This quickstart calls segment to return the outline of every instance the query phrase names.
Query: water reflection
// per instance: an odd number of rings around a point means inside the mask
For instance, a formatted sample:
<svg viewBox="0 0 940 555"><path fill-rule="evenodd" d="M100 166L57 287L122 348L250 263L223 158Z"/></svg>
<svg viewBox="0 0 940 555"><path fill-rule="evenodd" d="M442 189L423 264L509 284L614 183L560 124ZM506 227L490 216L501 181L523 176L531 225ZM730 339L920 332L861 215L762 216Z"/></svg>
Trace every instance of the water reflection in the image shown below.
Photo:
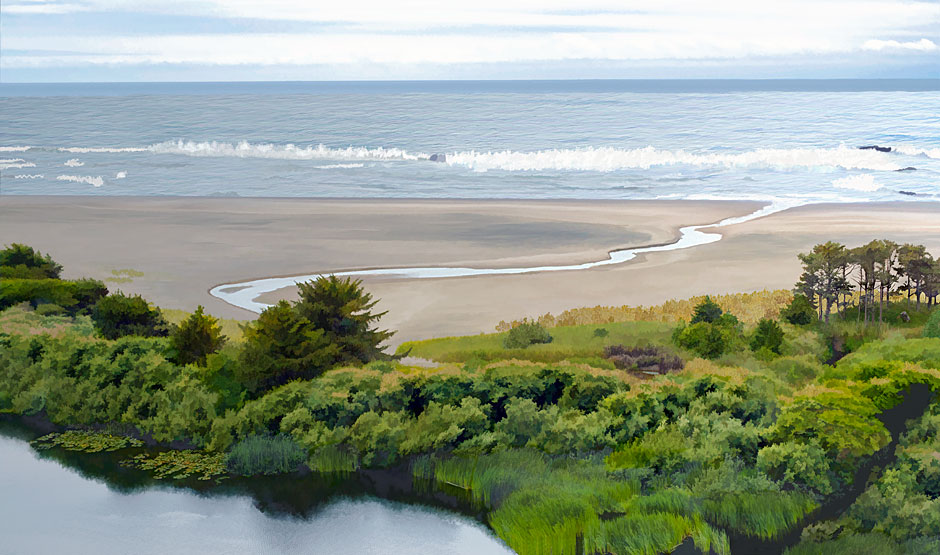
<svg viewBox="0 0 940 555"><path fill-rule="evenodd" d="M0 533L3 553L233 553L426 554L505 554L512 553L481 524L469 518L433 508L380 499L365 494L367 486L357 479L326 481L312 477L260 480L249 490L239 481L212 490L203 483L203 491L157 484L140 472L118 466L114 455L81 455L81 465L75 468L72 454L60 452L38 453L27 444L28 436L6 425L0 427Z"/></svg>

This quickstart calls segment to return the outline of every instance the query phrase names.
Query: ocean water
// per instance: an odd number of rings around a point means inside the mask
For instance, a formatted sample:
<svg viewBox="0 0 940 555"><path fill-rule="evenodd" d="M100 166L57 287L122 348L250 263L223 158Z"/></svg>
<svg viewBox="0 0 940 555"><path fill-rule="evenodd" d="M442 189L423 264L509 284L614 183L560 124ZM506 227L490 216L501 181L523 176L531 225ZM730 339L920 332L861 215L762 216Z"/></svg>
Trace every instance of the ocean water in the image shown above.
<svg viewBox="0 0 940 555"><path fill-rule="evenodd" d="M661 198L773 200L782 206L814 202L898 200L915 201L940 199L940 80L919 81L649 81L337 83L111 84L83 85L0 85L0 194L257 196L282 197L341 197L657 199ZM858 149L869 145L891 148L888 152Z"/></svg>

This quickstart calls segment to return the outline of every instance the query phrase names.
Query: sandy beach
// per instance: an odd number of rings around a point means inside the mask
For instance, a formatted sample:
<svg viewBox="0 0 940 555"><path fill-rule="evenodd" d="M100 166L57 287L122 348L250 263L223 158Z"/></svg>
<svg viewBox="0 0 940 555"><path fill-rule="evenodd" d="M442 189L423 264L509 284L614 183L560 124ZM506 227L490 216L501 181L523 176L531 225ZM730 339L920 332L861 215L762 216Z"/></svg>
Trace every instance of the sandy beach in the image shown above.
<svg viewBox="0 0 940 555"><path fill-rule="evenodd" d="M110 288L140 294L163 307L192 309L199 303L218 316L249 319L254 315L208 295L214 285L266 277L380 267L427 266L514 267L586 262L605 258L612 249L674 241L680 226L712 223L753 212L762 205L751 202L683 201L532 201L368 200L1 196L0 243L23 242L47 252L66 267L66 277L91 277L106 280ZM796 255L821 241L836 240L853 247L876 237L924 244L935 254L940 254L940 203L898 203L808 205L721 229L722 241L684 250L643 255L624 264L578 271L418 280L365 279L368 289L381 299L380 308L389 312L381 324L398 331L394 343L417 338L492 331L498 321L591 305L651 304L692 295L791 287L801 271ZM127 281L115 281L113 271L126 269L144 273ZM264 301L295 296L291 287L262 296Z"/></svg>

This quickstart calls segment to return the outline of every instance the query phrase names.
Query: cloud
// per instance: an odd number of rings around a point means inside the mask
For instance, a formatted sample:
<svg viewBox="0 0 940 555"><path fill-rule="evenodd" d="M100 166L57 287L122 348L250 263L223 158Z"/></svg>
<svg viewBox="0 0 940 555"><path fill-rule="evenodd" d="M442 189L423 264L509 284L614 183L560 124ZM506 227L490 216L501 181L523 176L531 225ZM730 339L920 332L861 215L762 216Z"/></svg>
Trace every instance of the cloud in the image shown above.
<svg viewBox="0 0 940 555"><path fill-rule="evenodd" d="M930 52L940 49L934 42L925 38L923 38L918 41L902 42L894 40L877 40L875 39L866 41L861 47L865 50L877 51L890 50L910 50L924 52Z"/></svg>
<svg viewBox="0 0 940 555"><path fill-rule="evenodd" d="M204 0L196 3L179 0L4 0L0 11L18 16L4 19L1 68L26 70L77 67L156 67L188 65L278 67L318 66L357 67L449 66L464 64L565 63L581 60L640 63L655 62L704 65L716 61L785 60L787 65L812 64L819 55L866 59L863 52L879 51L912 57L935 51L940 40L940 3L898 0L792 0L785 2L666 0L654 3L631 0L582 0L574 11L569 0L480 0L444 6L437 0L345 0L341 2L290 0ZM148 23L148 14L184 16L160 25ZM94 18L94 32L66 20L70 17ZM209 33L210 22L235 21L245 29L219 26ZM262 23L272 21L290 22L289 28ZM80 11L85 14L65 17L58 14ZM889 37L893 40L877 40L870 37Z"/></svg>

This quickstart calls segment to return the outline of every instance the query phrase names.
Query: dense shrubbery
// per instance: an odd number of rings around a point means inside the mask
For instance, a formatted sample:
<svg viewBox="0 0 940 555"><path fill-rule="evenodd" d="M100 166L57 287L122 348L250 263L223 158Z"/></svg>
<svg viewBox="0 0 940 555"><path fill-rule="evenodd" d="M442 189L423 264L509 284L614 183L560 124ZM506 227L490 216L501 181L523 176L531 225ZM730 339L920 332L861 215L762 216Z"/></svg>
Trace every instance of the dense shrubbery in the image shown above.
<svg viewBox="0 0 940 555"><path fill-rule="evenodd" d="M247 326L241 344L221 346L218 324L198 310L168 337L146 337L156 318L127 296L106 312L115 295L98 302L96 328L88 316L47 316L18 307L0 313L0 411L41 416L57 424L91 428L113 425L140 438L205 448L135 459L133 464L172 477L219 477L224 459L229 472L247 475L289 472L303 465L322 472L352 472L363 467L410 469L419 487L455 493L484 513L493 530L519 553L665 553L689 538L704 552L728 553L728 532L767 539L806 524L802 519L830 496L843 493L862 462L889 443L890 435L878 417L897 404L910 384L923 383L940 392L940 339L921 337L919 326L858 332L839 317L829 325L797 326L765 319L748 329L708 297L673 334L673 340L683 349L716 361L688 356L685 365L668 350L671 324L639 322L552 328L553 342L506 349L501 343L510 333L414 343L416 353L463 362L434 368L405 367L382 355L379 343L389 335L373 329L372 300L354 282L328 279L305 288L301 302L276 304ZM807 526L798 553L836 553L871 544L889 554L937 549L940 466L935 457L940 420L936 400L931 410L909 429L886 473L874 473L865 493L837 520ZM101 317L128 313L147 316L141 324L104 326ZM832 364L826 346L838 339L852 342L851 354ZM100 337L111 329L144 331L112 340ZM636 377L630 370L654 368L669 375Z"/></svg>
<svg viewBox="0 0 940 555"><path fill-rule="evenodd" d="M63 269L61 265L52 260L50 255L43 255L31 247L21 244L14 243L0 251L0 278L7 279L59 279Z"/></svg>
<svg viewBox="0 0 940 555"><path fill-rule="evenodd" d="M503 341L503 346L508 349L520 349L525 348L531 345L540 344L551 343L553 338L544 327L535 322L525 321L510 329Z"/></svg>
<svg viewBox="0 0 940 555"><path fill-rule="evenodd" d="M119 292L102 298L95 304L90 316L99 334L106 339L115 339L126 336L161 337L168 335L170 330L169 325L163 317L158 308L151 307L148 302L138 295L127 296Z"/></svg>
<svg viewBox="0 0 940 555"><path fill-rule="evenodd" d="M795 325L807 325L817 321L816 308L808 297L801 294L796 294L790 303L781 312L780 316L789 323Z"/></svg>
<svg viewBox="0 0 940 555"><path fill-rule="evenodd" d="M224 345L227 339L222 333L217 319L213 316L204 314L201 304L196 311L178 325L173 327L170 336L170 342L173 352L173 359L178 365L195 364L205 367L207 356L216 352Z"/></svg>
<svg viewBox="0 0 940 555"><path fill-rule="evenodd" d="M940 338L940 309L935 309L931 314L924 328L923 336L930 338Z"/></svg>

